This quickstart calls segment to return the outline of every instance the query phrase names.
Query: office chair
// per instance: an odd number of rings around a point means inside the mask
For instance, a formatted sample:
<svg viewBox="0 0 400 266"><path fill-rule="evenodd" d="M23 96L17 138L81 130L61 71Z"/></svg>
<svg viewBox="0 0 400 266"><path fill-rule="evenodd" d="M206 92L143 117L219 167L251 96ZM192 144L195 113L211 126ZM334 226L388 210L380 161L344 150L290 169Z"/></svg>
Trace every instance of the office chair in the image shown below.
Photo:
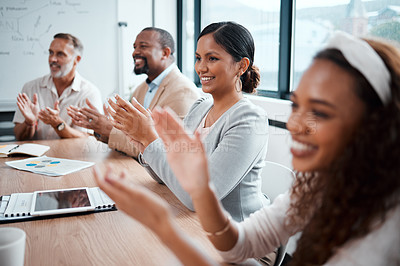
<svg viewBox="0 0 400 266"><path fill-rule="evenodd" d="M14 112L0 112L0 142L1 142L15 141L14 130L13 132L14 127L14 123L12 123Z"/></svg>
<svg viewBox="0 0 400 266"><path fill-rule="evenodd" d="M295 176L293 171L287 167L278 163L273 162L269 161L265 161L265 165L262 171L261 177L262 179L262 184L261 189L264 194L270 201L272 203L277 196L287 191L291 186L294 180ZM277 256L275 261L274 266L280 266L285 256L287 245L281 245L277 251Z"/></svg>

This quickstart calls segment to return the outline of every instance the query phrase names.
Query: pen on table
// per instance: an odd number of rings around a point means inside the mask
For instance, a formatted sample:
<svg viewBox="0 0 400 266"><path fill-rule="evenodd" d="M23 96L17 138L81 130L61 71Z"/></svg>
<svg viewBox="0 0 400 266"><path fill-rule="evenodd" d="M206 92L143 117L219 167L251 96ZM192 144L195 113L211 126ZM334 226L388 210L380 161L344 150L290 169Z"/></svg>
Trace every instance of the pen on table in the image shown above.
<svg viewBox="0 0 400 266"><path fill-rule="evenodd" d="M8 152L10 152L18 148L20 145L18 145L14 147L9 150Z"/></svg>

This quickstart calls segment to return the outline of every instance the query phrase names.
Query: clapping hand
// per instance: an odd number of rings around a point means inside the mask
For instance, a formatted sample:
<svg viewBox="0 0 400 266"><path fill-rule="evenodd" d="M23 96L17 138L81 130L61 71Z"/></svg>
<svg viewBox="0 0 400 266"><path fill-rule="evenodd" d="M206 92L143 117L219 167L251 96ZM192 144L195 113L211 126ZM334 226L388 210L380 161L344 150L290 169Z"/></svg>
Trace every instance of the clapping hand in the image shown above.
<svg viewBox="0 0 400 266"><path fill-rule="evenodd" d="M158 134L164 143L168 161L170 166L182 187L190 194L192 198L196 196L195 194L203 188L208 186L209 178L207 159L199 133L197 132L192 136L186 132L179 118L169 109L160 109L156 108L152 114L154 121L158 121L155 125Z"/></svg>
<svg viewBox="0 0 400 266"><path fill-rule="evenodd" d="M60 113L59 102L57 99L54 104L54 109L49 108L51 107L47 107L44 109L40 110L38 117L43 123L51 125L53 127L58 127L56 126L63 122L59 115Z"/></svg>
<svg viewBox="0 0 400 266"><path fill-rule="evenodd" d="M89 107L80 108L70 105L72 106L67 107L67 111L68 115L72 118L72 122L76 125L84 128L91 129L98 133L103 137L107 138L107 141L113 126L110 118L105 104L103 105L104 115L100 113L94 105L86 98L86 102Z"/></svg>
<svg viewBox="0 0 400 266"><path fill-rule="evenodd" d="M133 98L131 103L121 98L120 96L116 95L115 98L115 102L110 99L108 101L110 107L108 107L108 113L114 118L113 126L122 131L129 137L132 139L132 140L139 148L142 151L153 141L158 138L157 132L155 130L153 120L150 111L147 110L141 105Z"/></svg>
<svg viewBox="0 0 400 266"><path fill-rule="evenodd" d="M24 93L19 93L17 99L17 105L25 119L26 123L32 125L36 123L38 119L39 112L39 108L38 97L36 93L33 96L33 100L31 101L28 96Z"/></svg>

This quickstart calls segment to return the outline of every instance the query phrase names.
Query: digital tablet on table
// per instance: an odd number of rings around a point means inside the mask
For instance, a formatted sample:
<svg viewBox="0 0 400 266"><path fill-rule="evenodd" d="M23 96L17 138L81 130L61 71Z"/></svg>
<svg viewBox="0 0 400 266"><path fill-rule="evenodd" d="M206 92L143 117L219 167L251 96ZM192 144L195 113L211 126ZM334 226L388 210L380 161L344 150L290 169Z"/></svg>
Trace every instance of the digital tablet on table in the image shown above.
<svg viewBox="0 0 400 266"><path fill-rule="evenodd" d="M91 211L95 210L95 206L91 195L86 187L81 188L65 189L52 190L40 191L35 191L33 195L30 214L33 216L37 216L52 215L70 213Z"/></svg>

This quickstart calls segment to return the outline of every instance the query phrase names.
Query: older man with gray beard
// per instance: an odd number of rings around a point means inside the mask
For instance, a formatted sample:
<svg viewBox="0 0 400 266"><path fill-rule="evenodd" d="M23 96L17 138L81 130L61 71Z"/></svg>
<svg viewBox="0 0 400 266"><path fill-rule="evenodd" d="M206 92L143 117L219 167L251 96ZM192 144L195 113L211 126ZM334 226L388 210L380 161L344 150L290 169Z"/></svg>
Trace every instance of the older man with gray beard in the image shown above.
<svg viewBox="0 0 400 266"><path fill-rule="evenodd" d="M99 108L102 104L100 91L91 83L80 76L76 69L77 65L81 59L83 50L83 46L79 39L72 35L67 33L60 33L55 35L49 49L49 59L50 74L26 83L17 98L17 104L18 108L15 113L13 121L15 124L14 132L17 140L70 138L87 136L87 130L77 126L72 123L72 119L67 115L67 107L71 105L82 107L86 106L86 99Z"/></svg>

